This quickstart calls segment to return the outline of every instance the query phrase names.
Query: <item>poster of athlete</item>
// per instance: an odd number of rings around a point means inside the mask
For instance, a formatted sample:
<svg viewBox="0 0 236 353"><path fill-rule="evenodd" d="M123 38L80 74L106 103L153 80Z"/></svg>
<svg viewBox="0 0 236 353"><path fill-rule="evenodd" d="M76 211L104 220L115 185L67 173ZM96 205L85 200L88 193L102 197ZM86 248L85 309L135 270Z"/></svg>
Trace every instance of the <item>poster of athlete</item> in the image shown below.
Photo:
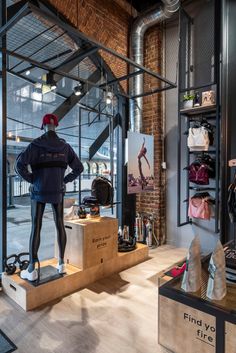
<svg viewBox="0 0 236 353"><path fill-rule="evenodd" d="M143 134L134 132L128 132L128 184L128 194L145 192L154 190L154 137L150 135Z"/></svg>

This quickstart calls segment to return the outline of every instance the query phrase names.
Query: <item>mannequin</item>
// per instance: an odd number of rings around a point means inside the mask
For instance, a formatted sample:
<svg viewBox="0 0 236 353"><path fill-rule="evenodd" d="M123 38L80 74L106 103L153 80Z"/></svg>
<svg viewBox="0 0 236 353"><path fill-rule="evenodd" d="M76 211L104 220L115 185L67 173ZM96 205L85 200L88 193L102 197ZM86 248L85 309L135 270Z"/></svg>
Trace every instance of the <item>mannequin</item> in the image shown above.
<svg viewBox="0 0 236 353"><path fill-rule="evenodd" d="M45 133L40 137L32 141L25 151L20 154L17 158L15 167L17 174L27 181L31 184L30 190L31 194L31 210L32 226L29 246L30 260L28 268L20 272L21 278L26 279L30 281L34 281L38 279L38 272L35 268L35 264L38 260L38 251L40 243L40 234L42 223L43 214L45 209L46 203L50 203L52 207L54 219L57 231L57 236L59 251L59 259L57 267L59 273L66 273L64 260L64 256L66 244L66 234L64 226L64 216L63 199L65 191L65 187L66 183L73 181L80 175L83 170L83 166L81 162L70 145L56 135L55 129L58 125L58 120L56 116L52 114L46 114L43 118L41 129L44 129ZM68 165L73 170L66 176L64 175ZM29 171L28 166L30 165L32 172Z"/></svg>

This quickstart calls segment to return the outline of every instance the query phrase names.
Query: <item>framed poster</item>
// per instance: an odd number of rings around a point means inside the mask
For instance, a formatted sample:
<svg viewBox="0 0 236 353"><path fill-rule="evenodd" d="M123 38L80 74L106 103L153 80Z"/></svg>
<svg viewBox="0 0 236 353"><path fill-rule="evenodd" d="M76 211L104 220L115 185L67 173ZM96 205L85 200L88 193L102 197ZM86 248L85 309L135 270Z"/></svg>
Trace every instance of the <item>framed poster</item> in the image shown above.
<svg viewBox="0 0 236 353"><path fill-rule="evenodd" d="M128 132L128 169L127 167L128 175L128 183L127 181L128 189L128 194L138 193L150 191L154 191L154 138L152 135L148 135L134 132Z"/></svg>

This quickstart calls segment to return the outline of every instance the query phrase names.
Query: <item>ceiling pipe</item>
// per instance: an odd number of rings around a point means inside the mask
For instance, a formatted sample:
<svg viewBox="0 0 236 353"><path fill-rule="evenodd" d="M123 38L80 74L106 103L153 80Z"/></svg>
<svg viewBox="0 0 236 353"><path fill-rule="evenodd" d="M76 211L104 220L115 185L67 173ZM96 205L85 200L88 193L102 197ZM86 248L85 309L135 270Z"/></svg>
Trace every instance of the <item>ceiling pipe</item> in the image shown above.
<svg viewBox="0 0 236 353"><path fill-rule="evenodd" d="M147 29L157 24L166 19L170 18L174 13L178 11L180 3L180 0L162 0L163 4L153 10L153 9L137 18L133 24L131 31L131 59L138 63L138 64L143 65L144 57L144 35ZM143 98L138 98L136 99L130 99L130 127L131 131L142 132L142 114ZM132 84L130 90L131 95L135 96L143 93L143 75L136 75L132 80Z"/></svg>

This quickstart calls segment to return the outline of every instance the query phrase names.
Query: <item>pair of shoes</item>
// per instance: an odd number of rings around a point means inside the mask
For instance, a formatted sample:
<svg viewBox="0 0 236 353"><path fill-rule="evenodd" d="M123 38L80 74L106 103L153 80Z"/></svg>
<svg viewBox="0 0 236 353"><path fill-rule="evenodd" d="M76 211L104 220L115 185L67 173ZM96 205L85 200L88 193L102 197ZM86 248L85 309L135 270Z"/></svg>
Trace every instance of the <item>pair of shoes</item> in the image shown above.
<svg viewBox="0 0 236 353"><path fill-rule="evenodd" d="M29 281L36 281L38 278L38 271L35 269L31 272L28 271L28 269L24 270L23 269L20 273L20 277L23 279L27 279Z"/></svg>
<svg viewBox="0 0 236 353"><path fill-rule="evenodd" d="M61 274L66 274L66 265L64 263L60 265L59 262L57 265L57 269L60 275Z"/></svg>

